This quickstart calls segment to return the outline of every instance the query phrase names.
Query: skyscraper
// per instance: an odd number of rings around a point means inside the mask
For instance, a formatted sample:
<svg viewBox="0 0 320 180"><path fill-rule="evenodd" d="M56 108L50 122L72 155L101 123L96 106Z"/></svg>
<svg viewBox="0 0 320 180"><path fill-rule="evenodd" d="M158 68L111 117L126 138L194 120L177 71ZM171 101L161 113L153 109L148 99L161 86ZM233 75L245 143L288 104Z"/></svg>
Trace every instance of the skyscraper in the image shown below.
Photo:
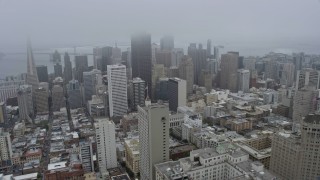
<svg viewBox="0 0 320 180"><path fill-rule="evenodd" d="M176 112L178 107L181 106L186 106L186 100L187 96L186 89L186 81L182 79L176 78L170 78L168 82L168 94L169 106L169 110L172 111Z"/></svg>
<svg viewBox="0 0 320 180"><path fill-rule="evenodd" d="M169 110L166 105L158 104L152 104L150 105L146 104L146 107L142 107L138 106L138 125L139 129L140 155L140 173L141 179L148 180L155 179L155 172L154 165L158 163L165 162L169 160Z"/></svg>
<svg viewBox="0 0 320 180"><path fill-rule="evenodd" d="M109 99L110 117L116 116L114 117L120 117L127 113L128 110L127 85L126 66L118 64L116 65L108 65L107 67L108 83L108 90L109 95L108 97Z"/></svg>
<svg viewBox="0 0 320 180"><path fill-rule="evenodd" d="M102 84L102 80L101 71L96 69L91 70L93 71L84 72L83 75L83 85L84 95L85 101L91 100L92 99L92 95L95 95L96 93L96 85L101 84Z"/></svg>
<svg viewBox="0 0 320 180"><path fill-rule="evenodd" d="M69 54L66 52L64 56L64 81L66 84L70 81L71 81L73 77L72 70L72 63L71 63Z"/></svg>
<svg viewBox="0 0 320 180"><path fill-rule="evenodd" d="M132 80L131 91L132 91L131 94L130 99L131 97L131 109L136 110L138 105L140 106L144 106L145 102L145 98L146 98L145 94L146 90L146 85L145 81L144 81L140 78L135 78Z"/></svg>
<svg viewBox="0 0 320 180"><path fill-rule="evenodd" d="M214 59L215 59L219 62L220 62L220 58L219 47L216 47L215 45L214 50Z"/></svg>
<svg viewBox="0 0 320 180"><path fill-rule="evenodd" d="M304 68L306 69L298 70L296 78L296 90L301 89L306 86L311 86L315 88L315 89L319 89L320 87L320 71L315 70L308 68Z"/></svg>
<svg viewBox="0 0 320 180"><path fill-rule="evenodd" d="M79 82L76 80L71 80L67 86L67 90L69 105L71 109L74 109L82 107L82 99L80 87Z"/></svg>
<svg viewBox="0 0 320 180"><path fill-rule="evenodd" d="M191 43L189 47L188 48L188 54L192 59L194 67L194 83L198 85L199 85L200 74L202 69L205 69L207 56L207 52L206 49L202 49L202 45L200 43L198 46L198 48L197 48L195 43Z"/></svg>
<svg viewBox="0 0 320 180"><path fill-rule="evenodd" d="M174 37L172 36L167 35L167 36L162 37L160 40L160 46L161 50L166 50L171 51L174 47Z"/></svg>
<svg viewBox="0 0 320 180"><path fill-rule="evenodd" d="M302 123L301 130L301 135L296 133L280 132L273 134L271 157L270 162L270 170L271 170L280 176L280 178L286 179L299 180L316 179L320 177L320 173L319 154L318 156L319 150L318 146L320 142L319 140L320 132L320 115L316 114L310 114L305 117L301 122Z"/></svg>
<svg viewBox="0 0 320 180"><path fill-rule="evenodd" d="M238 72L238 83L237 81L238 87L238 91L241 91L246 93L249 92L250 78L250 71L248 70L243 69L239 69Z"/></svg>
<svg viewBox="0 0 320 180"><path fill-rule="evenodd" d="M136 34L131 37L131 50L132 70L132 77L139 77L147 83L148 89L148 93L149 97L152 97L152 64L151 39L151 35L146 33L142 33L140 34Z"/></svg>
<svg viewBox="0 0 320 180"><path fill-rule="evenodd" d="M191 58L187 56L184 56L181 61L179 65L179 78L186 80L187 86L187 93L188 95L192 94L193 90L194 78L193 63Z"/></svg>
<svg viewBox="0 0 320 180"><path fill-rule="evenodd" d="M64 92L63 88L59 85L54 85L52 89L52 110L55 111L61 111L59 110L63 107L65 107Z"/></svg>
<svg viewBox="0 0 320 180"><path fill-rule="evenodd" d="M88 59L86 55L82 55L80 56L75 56L75 79L79 81L81 84L83 81L83 72L87 71L88 69Z"/></svg>
<svg viewBox="0 0 320 180"><path fill-rule="evenodd" d="M228 89L232 91L232 92L236 92L238 88L237 85L237 78L238 62L239 56L237 53L229 52L227 54L223 54L221 57L221 70L220 87L223 89Z"/></svg>
<svg viewBox="0 0 320 180"><path fill-rule="evenodd" d="M207 58L210 58L212 54L211 52L212 50L212 44L211 39L208 39L207 42Z"/></svg>
<svg viewBox="0 0 320 180"><path fill-rule="evenodd" d="M310 113L314 113L316 106L316 100L319 96L319 92L313 87L312 86L309 86L305 87L296 91L295 94L293 104L293 117L292 115L293 122L293 131L298 131L299 129L299 124L301 124L302 119Z"/></svg>
<svg viewBox="0 0 320 180"><path fill-rule="evenodd" d="M19 118L22 120L28 120L31 124L32 122L30 115L33 116L34 112L33 99L32 86L30 85L20 85L17 91L17 95L19 110Z"/></svg>
<svg viewBox="0 0 320 180"><path fill-rule="evenodd" d="M156 54L156 63L159 64L163 64L166 68L170 68L172 59L172 52L168 50L160 50L162 51L157 51Z"/></svg>
<svg viewBox="0 0 320 180"><path fill-rule="evenodd" d="M37 114L47 113L49 112L48 99L49 95L47 89L43 88L44 87L40 87L36 89L35 88L34 97L35 103L35 107Z"/></svg>
<svg viewBox="0 0 320 180"><path fill-rule="evenodd" d="M38 65L40 66L36 66L37 73L38 79L39 77L39 82L47 82L49 81L48 74L47 66L43 65Z"/></svg>
<svg viewBox="0 0 320 180"><path fill-rule="evenodd" d="M111 122L109 119L105 118L106 119L97 119L97 123L95 125L96 136L98 161L100 172L100 173L104 174L108 171L106 170L109 169L117 167L116 143L115 140L115 125L112 120Z"/></svg>
<svg viewBox="0 0 320 180"><path fill-rule="evenodd" d="M62 65L59 63L58 63L54 65L54 71L55 77L63 77L62 74Z"/></svg>
<svg viewBox="0 0 320 180"><path fill-rule="evenodd" d="M37 88L38 88L39 82L38 77L34 60L34 58L33 54L30 40L28 38L27 47L27 72L26 83L30 85L31 85L33 90Z"/></svg>

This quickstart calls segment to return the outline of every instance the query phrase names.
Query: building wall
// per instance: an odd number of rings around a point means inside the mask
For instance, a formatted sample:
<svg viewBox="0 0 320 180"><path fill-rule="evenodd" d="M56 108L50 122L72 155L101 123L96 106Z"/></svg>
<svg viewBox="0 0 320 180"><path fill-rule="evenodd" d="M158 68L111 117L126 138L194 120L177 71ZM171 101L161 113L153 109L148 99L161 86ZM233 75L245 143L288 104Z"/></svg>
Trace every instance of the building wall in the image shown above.
<svg viewBox="0 0 320 180"><path fill-rule="evenodd" d="M109 65L107 66L108 80L108 87L110 115L110 117L114 117L112 116L118 117L116 116L121 117L127 113L128 109L127 87L126 67L123 65Z"/></svg>
<svg viewBox="0 0 320 180"><path fill-rule="evenodd" d="M158 163L164 162L169 160L169 110L167 106L158 104L154 104L144 108L138 106L139 130L140 154L140 173L141 179L155 179L155 174L154 165Z"/></svg>
<svg viewBox="0 0 320 180"><path fill-rule="evenodd" d="M98 162L100 170L103 174L107 172L107 169L109 169L117 167L117 160L115 138L115 124L107 119L98 119L98 123L96 124L95 125L96 134Z"/></svg>

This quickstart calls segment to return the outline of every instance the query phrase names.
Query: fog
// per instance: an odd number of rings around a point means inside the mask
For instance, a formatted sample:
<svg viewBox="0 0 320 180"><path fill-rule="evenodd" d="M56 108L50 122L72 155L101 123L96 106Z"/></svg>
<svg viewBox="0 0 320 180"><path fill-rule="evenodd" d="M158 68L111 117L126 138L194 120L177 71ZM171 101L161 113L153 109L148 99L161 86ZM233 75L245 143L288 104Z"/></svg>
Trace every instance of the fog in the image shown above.
<svg viewBox="0 0 320 180"><path fill-rule="evenodd" d="M160 37L166 34L174 35L177 46L187 44L191 42L200 42L205 43L208 38L212 39L213 44L218 44L226 46L243 46L249 50L259 46L264 47L273 46L277 48L292 48L291 45L318 48L320 40L320 2L316 0L222 0L218 1L212 0L106 0L56 0L52 1L46 0L0 0L0 53L25 48L27 36L31 38L35 49L58 47L68 47L86 45L112 44L116 41L120 44L128 44L132 33L139 31L146 31L152 34L153 41L158 42Z"/></svg>

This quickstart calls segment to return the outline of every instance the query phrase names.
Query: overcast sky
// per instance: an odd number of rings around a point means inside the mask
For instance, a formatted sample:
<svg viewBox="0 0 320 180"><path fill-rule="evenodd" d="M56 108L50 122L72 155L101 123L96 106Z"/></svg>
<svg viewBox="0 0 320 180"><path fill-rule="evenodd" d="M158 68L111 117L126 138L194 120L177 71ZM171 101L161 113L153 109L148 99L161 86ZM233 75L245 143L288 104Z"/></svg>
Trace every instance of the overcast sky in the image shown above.
<svg viewBox="0 0 320 180"><path fill-rule="evenodd" d="M31 37L34 48L49 47L64 47L76 45L94 45L109 42L130 42L130 36L133 32L146 31L152 34L153 41L158 42L160 37L165 34L170 34L174 35L177 43L204 42L209 38L216 44L221 44L227 46L231 44L245 44L249 48L258 44L284 44L280 47L286 48L285 44L298 44L308 46L315 46L320 44L320 0L197 0L0 0L0 51L25 47L27 35Z"/></svg>

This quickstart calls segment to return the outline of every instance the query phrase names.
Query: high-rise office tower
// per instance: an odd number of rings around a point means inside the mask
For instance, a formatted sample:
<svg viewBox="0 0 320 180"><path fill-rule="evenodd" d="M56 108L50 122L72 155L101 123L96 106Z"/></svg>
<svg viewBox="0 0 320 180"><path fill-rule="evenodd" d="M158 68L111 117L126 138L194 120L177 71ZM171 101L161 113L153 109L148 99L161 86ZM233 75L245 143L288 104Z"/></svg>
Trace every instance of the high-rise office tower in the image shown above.
<svg viewBox="0 0 320 180"><path fill-rule="evenodd" d="M64 81L66 84L73 79L72 68L72 63L71 63L69 54L66 52L64 56Z"/></svg>
<svg viewBox="0 0 320 180"><path fill-rule="evenodd" d="M82 107L82 99L80 87L79 82L76 80L73 80L69 81L69 84L67 84L67 89L68 99L69 105L71 109L74 109Z"/></svg>
<svg viewBox="0 0 320 180"><path fill-rule="evenodd" d="M55 51L52 55L52 62L56 63L60 63L61 61L61 57L60 53L56 50Z"/></svg>
<svg viewBox="0 0 320 180"><path fill-rule="evenodd" d="M131 51L129 47L127 50L127 51L122 52L122 65L123 63L126 67L127 71L127 79L130 80L132 79L132 70L131 55Z"/></svg>
<svg viewBox="0 0 320 180"><path fill-rule="evenodd" d="M207 58L210 58L212 54L211 55L212 48L212 44L211 39L208 39L207 42Z"/></svg>
<svg viewBox="0 0 320 180"><path fill-rule="evenodd" d="M127 84L126 67L123 65L118 64L116 65L108 65L107 67L108 83L108 91L109 97L108 95L109 101L110 117L121 117L125 114L126 114L128 110L127 89Z"/></svg>
<svg viewBox="0 0 320 180"><path fill-rule="evenodd" d="M198 48L197 49L196 44L193 43L192 42L188 48L188 54L192 59L194 67L194 83L199 85L199 81L200 75L202 69L205 69L207 56L207 52L206 49L202 49L202 45L200 43Z"/></svg>
<svg viewBox="0 0 320 180"><path fill-rule="evenodd" d="M172 111L176 112L178 107L181 106L186 106L186 100L187 96L186 89L186 81L182 79L178 78L169 78L168 85L168 94L169 106L169 110Z"/></svg>
<svg viewBox="0 0 320 180"><path fill-rule="evenodd" d="M167 36L169 35L162 37L160 40L160 46L161 50L166 50L171 51L174 47L174 37L172 36Z"/></svg>
<svg viewBox="0 0 320 180"><path fill-rule="evenodd" d="M116 144L115 137L115 125L112 120L111 122L109 119L105 118L106 119L97 119L97 123L95 125L96 136L97 150L97 158L99 166L100 172L100 173L104 174L107 173L107 169L116 168L117 166Z"/></svg>
<svg viewBox="0 0 320 180"><path fill-rule="evenodd" d="M49 81L48 74L47 66L43 65L38 65L40 66L36 66L37 74L39 81L40 82L47 82Z"/></svg>
<svg viewBox="0 0 320 180"><path fill-rule="evenodd" d="M237 53L229 52L227 54L223 54L221 57L221 66L220 87L223 89L228 89L233 92L236 92L238 88L237 85L237 77L238 63L239 57Z"/></svg>
<svg viewBox="0 0 320 180"><path fill-rule="evenodd" d="M299 124L301 124L302 119L310 113L313 113L316 109L316 100L319 96L319 92L313 87L312 86L309 86L305 87L296 91L295 94L293 102L293 117L292 115L293 123L293 131L298 131L299 129Z"/></svg>
<svg viewBox="0 0 320 180"><path fill-rule="evenodd" d="M78 55L80 56L75 56L75 79L79 81L81 84L83 81L83 72L87 71L88 69L88 59L86 55Z"/></svg>
<svg viewBox="0 0 320 180"><path fill-rule="evenodd" d="M65 107L64 92L63 88L59 85L54 85L52 89L52 110L55 111L60 111L60 108Z"/></svg>
<svg viewBox="0 0 320 180"><path fill-rule="evenodd" d="M54 71L55 77L63 77L62 74L62 65L58 63L54 65Z"/></svg>
<svg viewBox="0 0 320 180"><path fill-rule="evenodd" d="M139 77L147 83L148 89L148 94L152 99L152 64L151 39L151 35L146 33L142 33L140 34L136 34L131 37L131 50L132 70L132 77Z"/></svg>
<svg viewBox="0 0 320 180"><path fill-rule="evenodd" d="M212 90L213 76L208 70L202 70L200 75L199 84L201 86L205 87L207 92L210 92Z"/></svg>
<svg viewBox="0 0 320 180"><path fill-rule="evenodd" d="M171 78L178 77L179 77L179 68L175 66L171 66L168 70L167 68L167 77Z"/></svg>
<svg viewBox="0 0 320 180"><path fill-rule="evenodd" d="M168 82L169 78L159 78L159 79L156 84L155 89L155 96L157 100L168 101Z"/></svg>
<svg viewBox="0 0 320 180"><path fill-rule="evenodd" d="M277 77L277 62L273 59L269 59L269 60L265 62L265 79L270 78L270 79L274 79L274 81Z"/></svg>
<svg viewBox="0 0 320 180"><path fill-rule="evenodd" d="M171 65L172 58L171 55L172 57L172 52L168 50L160 50L162 51L157 51L156 54L156 63L158 64L162 64L167 68L169 68Z"/></svg>
<svg viewBox="0 0 320 180"><path fill-rule="evenodd" d="M20 85L17 91L17 95L19 110L19 118L22 120L27 120L31 123L32 121L30 117L31 116L33 116L34 112L33 99L32 86L30 85Z"/></svg>
<svg viewBox="0 0 320 180"><path fill-rule="evenodd" d="M48 102L49 94L47 90L48 89L42 88L44 87L40 87L36 89L35 88L34 97L35 103L35 107L37 114L39 114L48 113L49 111L48 107L49 109Z"/></svg>
<svg viewBox="0 0 320 180"><path fill-rule="evenodd" d="M238 83L237 81L238 87L238 91L241 91L246 93L249 92L250 78L250 71L245 69L239 69L238 72Z"/></svg>
<svg viewBox="0 0 320 180"><path fill-rule="evenodd" d="M27 45L27 72L26 83L29 85L31 85L33 90L37 88L38 88L39 82L38 77L34 60L34 58L33 54L30 40L28 40Z"/></svg>
<svg viewBox="0 0 320 180"><path fill-rule="evenodd" d="M182 48L175 48L172 50L171 59L171 66L175 66L178 67L184 55L184 52Z"/></svg>
<svg viewBox="0 0 320 180"><path fill-rule="evenodd" d="M246 57L246 59L245 57L243 61L244 69L247 69L251 71L255 70L256 58L257 57Z"/></svg>
<svg viewBox="0 0 320 180"><path fill-rule="evenodd" d="M84 72L83 75L83 83L84 97L85 101L91 100L92 99L92 95L96 95L96 85L101 84L102 84L102 78L101 71L96 69L91 70L93 71Z"/></svg>
<svg viewBox="0 0 320 180"><path fill-rule="evenodd" d="M293 57L293 62L295 66L295 79L296 81L298 77L297 75L298 71L303 69L303 63L305 60L305 58L304 53L296 53L298 54L294 54Z"/></svg>
<svg viewBox="0 0 320 180"><path fill-rule="evenodd" d="M141 179L148 180L155 179L155 172L154 165L158 163L165 162L169 160L169 110L166 105L158 104L152 104L150 105L146 104L146 107L142 107L138 106L138 125L139 129L140 157L140 173Z"/></svg>
<svg viewBox="0 0 320 180"><path fill-rule="evenodd" d="M315 70L308 68L304 68L306 69L298 70L296 78L296 90L301 89L306 86L312 86L316 89L319 89L320 87L320 71Z"/></svg>
<svg viewBox="0 0 320 180"><path fill-rule="evenodd" d="M156 64L156 52L161 50L160 45L156 44L157 43L152 43L151 48L151 55L152 59L151 57L152 61L151 59L152 64Z"/></svg>
<svg viewBox="0 0 320 180"><path fill-rule="evenodd" d="M218 62L220 62L220 58L219 47L216 47L215 45L214 50L214 59L218 60Z"/></svg>
<svg viewBox="0 0 320 180"><path fill-rule="evenodd" d="M3 128L0 128L0 162L4 161L11 160L12 154L12 148L10 134L11 133L5 132Z"/></svg>
<svg viewBox="0 0 320 180"><path fill-rule="evenodd" d="M277 63L277 79L280 83L281 85L285 85L287 87L291 87L293 85L294 79L294 64L292 63Z"/></svg>
<svg viewBox="0 0 320 180"><path fill-rule="evenodd" d="M156 100L156 95L155 97L156 92L155 87L156 89L156 84L159 79L164 77L166 76L165 69L163 64L154 64L152 68L152 94L153 100ZM150 91L150 89L147 90ZM149 93L150 95L150 92Z"/></svg>
<svg viewBox="0 0 320 180"><path fill-rule="evenodd" d="M270 163L270 170L274 172L282 178L285 179L300 180L317 179L320 175L320 170L319 157L318 153L319 149L318 147L320 142L319 138L320 134L320 115L316 114L310 114L305 117L302 121L301 131L301 135L295 133L279 132L274 134L272 142L272 147Z"/></svg>
<svg viewBox="0 0 320 180"><path fill-rule="evenodd" d="M6 103L4 102L0 102L0 126L2 126L6 124L7 124L8 118L7 120L8 116L7 118Z"/></svg>
<svg viewBox="0 0 320 180"><path fill-rule="evenodd" d="M194 69L192 60L191 58L187 56L183 56L183 57L179 65L179 78L186 80L187 86L187 93L188 95L192 94L193 90L194 78L194 73L193 69Z"/></svg>
<svg viewBox="0 0 320 180"><path fill-rule="evenodd" d="M80 157L83 168L86 173L89 172L94 172L93 155L93 153L92 142L88 141L81 141L79 142L80 150Z"/></svg>
<svg viewBox="0 0 320 180"><path fill-rule="evenodd" d="M117 47L117 44L115 48L114 46L112 49L112 64L121 64L121 59L122 61L121 57L122 55L121 53L121 49Z"/></svg>
<svg viewBox="0 0 320 180"><path fill-rule="evenodd" d="M131 101L131 109L136 110L138 105L143 107L145 103L145 98L146 98L145 94L146 90L146 83L142 79L137 77L132 80L131 87L131 97L130 95Z"/></svg>
<svg viewBox="0 0 320 180"><path fill-rule="evenodd" d="M310 114L303 119L301 130L301 145L303 154L301 157L301 175L300 179L316 179L320 177L320 160L319 156L320 130L320 115L318 114Z"/></svg>

